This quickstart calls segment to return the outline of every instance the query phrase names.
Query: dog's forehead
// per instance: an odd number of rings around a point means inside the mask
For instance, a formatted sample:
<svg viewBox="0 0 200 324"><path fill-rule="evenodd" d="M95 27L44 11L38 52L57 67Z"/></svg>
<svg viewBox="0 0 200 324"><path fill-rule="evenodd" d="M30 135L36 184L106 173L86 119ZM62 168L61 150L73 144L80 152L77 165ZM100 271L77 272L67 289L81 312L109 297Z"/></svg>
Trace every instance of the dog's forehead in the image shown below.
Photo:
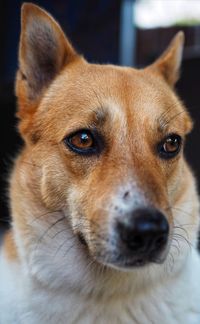
<svg viewBox="0 0 200 324"><path fill-rule="evenodd" d="M47 93L43 101L41 111L48 111L48 115L44 117L46 122L54 120L54 124L59 123L58 127L64 128L70 123L71 130L81 128L94 121L100 124L106 120L110 120L113 126L120 127L125 129L127 125L137 125L137 129L145 122L151 126L155 125L159 127L159 121L162 125L164 117L169 118L183 110L183 109L176 97L164 81L160 80L154 76L147 73L143 70L136 70L132 68L112 66L110 65L100 65L88 64L78 68L66 69L55 81ZM164 116L161 120L159 116Z"/></svg>
<svg viewBox="0 0 200 324"><path fill-rule="evenodd" d="M78 99L87 100L97 100L102 101L110 99L113 99L125 107L130 104L139 102L141 105L141 98L145 104L145 102L151 102L152 99L156 100L164 95L168 88L165 83L159 86L159 82L156 82L156 78L151 76L143 70L139 70L127 67L122 67L110 65L101 65L89 64L79 69L73 69L71 72L66 69L63 74L63 79L61 83L63 87L63 92L65 92L67 97L69 92Z"/></svg>

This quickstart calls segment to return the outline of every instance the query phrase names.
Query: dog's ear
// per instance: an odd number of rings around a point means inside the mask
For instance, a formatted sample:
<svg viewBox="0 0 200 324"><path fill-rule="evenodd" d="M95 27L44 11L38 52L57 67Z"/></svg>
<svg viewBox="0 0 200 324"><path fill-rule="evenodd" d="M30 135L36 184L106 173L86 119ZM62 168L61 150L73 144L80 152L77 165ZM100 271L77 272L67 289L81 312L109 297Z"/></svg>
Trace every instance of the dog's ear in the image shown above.
<svg viewBox="0 0 200 324"><path fill-rule="evenodd" d="M164 52L149 68L150 69L162 75L169 85L173 87L177 81L179 77L180 70L182 59L184 43L184 33L181 31L179 31L172 40L168 47Z"/></svg>
<svg viewBox="0 0 200 324"><path fill-rule="evenodd" d="M39 7L30 3L26 3L22 5L21 22L21 33L19 51L19 68L17 76L16 88L16 92L19 99L19 105L21 110L30 109L39 101L43 92L49 85L55 77L62 69L67 64L75 60L78 56L56 21L45 11Z"/></svg>

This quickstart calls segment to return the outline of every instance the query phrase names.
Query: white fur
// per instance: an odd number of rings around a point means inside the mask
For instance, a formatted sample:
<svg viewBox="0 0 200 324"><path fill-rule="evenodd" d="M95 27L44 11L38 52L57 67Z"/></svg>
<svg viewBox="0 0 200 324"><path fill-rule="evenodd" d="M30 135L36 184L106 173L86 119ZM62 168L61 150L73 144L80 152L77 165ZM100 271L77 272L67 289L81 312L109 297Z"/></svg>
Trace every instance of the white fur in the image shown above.
<svg viewBox="0 0 200 324"><path fill-rule="evenodd" d="M31 279L24 268L16 264L12 264L1 256L0 267L0 277L1 281L0 288L0 324L12 324L61 323L85 323L130 323L181 324L200 324L200 289L198 289L200 278L200 262L199 257L193 248L188 255L183 268L174 276L167 278L167 274L163 273L163 282L158 282L152 286L151 281L151 274L146 273L146 281L150 280L148 286L140 291L137 286L137 280L140 272L144 274L142 270L131 273L126 273L120 274L117 282L110 277L111 283L105 279L105 287L102 280L98 281L98 276L89 282L89 278L79 277L82 294L78 291L68 288L66 282L63 280L63 287L56 289L52 289L44 286L40 283ZM99 285L100 283L102 292L95 296L95 290L100 289ZM77 272L81 273L81 261L77 265ZM94 293L87 293L88 288L94 289ZM55 278L53 279L62 282L63 278ZM86 288L83 281L85 281Z"/></svg>
<svg viewBox="0 0 200 324"><path fill-rule="evenodd" d="M66 324L120 323L147 324L151 323L158 324L200 324L200 258L194 246L190 247L184 242L180 242L181 246L179 253L172 246L170 251L174 258L170 260L170 254L163 265L152 265L126 272L110 269L105 270L93 263L82 246L78 242L72 233L66 219L53 226L42 241L36 245L30 234L31 248L28 255L23 250L23 242L16 236L19 250L23 256L21 264L9 261L2 251L0 258L0 324L56 324ZM60 218L60 213L54 213L52 217L54 221ZM66 242L59 250L60 242ZM64 225L67 231L61 232ZM42 227L35 223L34 227Z"/></svg>

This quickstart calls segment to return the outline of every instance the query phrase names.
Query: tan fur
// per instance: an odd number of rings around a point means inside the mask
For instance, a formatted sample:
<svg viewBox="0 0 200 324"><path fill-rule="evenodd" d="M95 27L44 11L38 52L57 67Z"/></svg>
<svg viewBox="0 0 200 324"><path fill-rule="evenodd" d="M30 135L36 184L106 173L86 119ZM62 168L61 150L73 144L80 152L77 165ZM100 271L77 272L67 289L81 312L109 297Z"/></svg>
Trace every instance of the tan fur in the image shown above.
<svg viewBox="0 0 200 324"><path fill-rule="evenodd" d="M18 166L13 181L18 183L13 188L15 197L15 189L19 195L19 184L24 191L24 186L28 186L27 191L27 201L37 199L40 204L51 209L63 207L63 192L78 185L79 193L76 197L76 204L84 208L83 213L89 222L96 222L103 227L108 220L107 214L96 208L96 201L100 205L105 205L112 194L115 187L132 177L131 170L137 175L137 181L140 188L145 188L149 201L160 209L165 210L170 222L173 222L169 206L175 204L182 187L179 177L180 168L187 168L182 157L168 163L159 159L154 153L156 143L163 138L164 134L176 132L184 137L191 129L191 120L185 109L163 78L167 80L171 86L177 78L178 68L180 64L180 47L183 41L183 34L179 34L158 61L151 66L143 70L111 66L90 65L76 54L58 26L48 15L33 5L25 5L22 14L22 29L20 51L20 68L26 75L26 65L25 61L27 48L25 35L27 35L26 29L36 17L50 25L53 33L58 37L57 57L67 56L67 60L64 67L59 62L59 68L62 72L45 91L30 100L27 90L27 81L17 79L17 95L19 99L19 108L18 115L20 119L19 127L22 135L28 144L18 162ZM62 141L65 136L74 130L96 124L96 115L99 110L105 115L105 120L99 127L109 143L104 155L100 159L100 163L96 158L86 159L81 159L67 150ZM21 213L15 221L22 224L23 231L20 235L27 235L26 221ZM180 183L173 197L167 196L167 185L169 193L176 185L176 180ZM87 223L87 233L88 239L93 231L92 226ZM15 207L20 209L21 198ZM21 172L28 178L21 179ZM74 222L78 227L79 219L75 219ZM171 77L168 81L165 70ZM34 188L31 190L33 176ZM80 221L83 227L84 220ZM140 134L139 138L134 134Z"/></svg>
<svg viewBox="0 0 200 324"><path fill-rule="evenodd" d="M4 246L5 254L8 259L12 261L16 261L18 259L18 255L15 243L13 236L13 233L10 231L9 231L5 234L4 241Z"/></svg>
<svg viewBox="0 0 200 324"><path fill-rule="evenodd" d="M161 124L165 121L159 121L160 115L169 120L183 111L184 108L162 79L154 78L149 71L138 71L126 68L118 68L110 66L101 67L90 65L83 61L79 61L70 66L66 67L67 76L63 73L54 83L40 105L40 109L28 118L29 124L25 138L33 136L35 131L40 133L40 142L26 147L26 154L33 165L26 166L28 174L34 173L37 168L42 167L47 156L51 157L53 162L56 151L60 154L60 158L56 157L53 163L54 171L47 166L47 174L42 187L43 199L48 208L53 206L62 205L62 191L67 189L69 185L69 177L73 184L78 183L80 194L80 204L84 204L84 213L89 219L94 217L91 211L93 210L92 201L103 200L99 203L104 205L104 199L109 199L109 193L113 194L113 187L132 176L129 171L134 168L141 188L145 187L150 199L160 208L165 209L169 204L166 195L166 176L169 184L171 177L180 172L180 167L184 162L178 158L169 163L158 159L153 153L155 143L162 139L163 134L170 133L175 131L183 136L190 130L191 120L185 111L166 126L165 132L161 131ZM95 123L95 115L92 110L97 109L99 105L108 107L107 113L108 117L101 129L110 142L109 154L105 153L98 165L95 158L81 161L78 157L67 151L62 142L64 136L76 129ZM112 110L116 102L124 110L125 126L121 123L121 115L117 116L117 110L114 122L112 116ZM52 178L52 172L57 177L56 170L63 170L60 179ZM61 192L57 193L56 181L60 185ZM85 177L89 174L90 170L94 170L86 181ZM176 203L176 195L172 199L171 204ZM109 88L107 88L107 79L111 80ZM135 139L135 134L140 134L139 140ZM145 170L143 162L148 159ZM110 102L106 102L105 97L110 97ZM62 176L67 171L66 181ZM104 181L104 169L107 173ZM102 179L100 189L98 182ZM164 111L169 111L165 117ZM90 193L90 187L95 188ZM152 120L153 115L158 116ZM74 85L73 80L78 80ZM94 94L98 91L98 97ZM102 221L102 213L99 216ZM58 91L59 97L55 96ZM141 127L144 133L140 132ZM35 126L30 127L30 123ZM79 96L77 101L77 92Z"/></svg>
<svg viewBox="0 0 200 324"><path fill-rule="evenodd" d="M176 158L167 161L159 158L156 149L157 145L167 134L176 133L184 139L192 127L192 121L185 107L172 89L178 77L183 45L183 33L178 33L164 54L153 64L145 69L137 70L132 68L107 65L90 64L82 57L77 54L57 23L46 12L31 4L24 4L22 12L22 27L19 56L19 69L16 81L16 91L18 102L19 131L25 141L25 145L16 161L11 178L10 189L13 229L6 237L4 247L5 254L8 259L14 259L26 266L31 277L46 287L62 287L62 282L58 282L60 274L56 258L64 246L58 235L63 231L69 231L81 251L81 256L97 267L101 271L101 264L106 264L106 257L102 257L103 253L108 256L106 243L109 239L111 225L120 208L120 202L128 193L133 200L136 190L146 203L162 211L170 224L170 234L173 238L175 227L181 220L177 210L188 201L193 201L189 221L193 225L187 229L188 237L196 246L199 207L194 178L184 158L183 149ZM95 127L104 138L105 143L102 153L98 156L82 157L69 150L64 143L65 137L79 129L86 129ZM107 275L118 287L123 280L123 274L105 266ZM48 265L50 269L55 266L57 270L43 273L48 267L42 267L43 253L45 258L49 256ZM87 248L83 248L77 241L77 234L81 234L87 243ZM148 290L141 278L142 292ZM176 273L180 272L181 264L177 268ZM49 61L42 62L46 55ZM93 273L88 266L87 273ZM43 56L36 55L39 50ZM39 252L38 261L34 259ZM39 39L43 34L43 42ZM41 266L40 272L36 266Z"/></svg>

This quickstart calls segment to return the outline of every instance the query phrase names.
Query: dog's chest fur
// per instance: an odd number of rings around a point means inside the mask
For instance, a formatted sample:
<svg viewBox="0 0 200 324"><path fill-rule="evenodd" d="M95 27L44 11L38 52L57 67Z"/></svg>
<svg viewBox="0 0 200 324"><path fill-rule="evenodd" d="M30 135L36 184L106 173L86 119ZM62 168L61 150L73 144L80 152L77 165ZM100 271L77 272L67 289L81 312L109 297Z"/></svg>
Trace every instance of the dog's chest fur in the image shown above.
<svg viewBox="0 0 200 324"><path fill-rule="evenodd" d="M200 265L199 258L194 251L189 257L184 271L177 277L168 281L151 289L135 294L131 289L131 284L134 288L134 274L130 283L130 293L125 296L119 292L115 295L109 296L95 296L95 294L88 297L72 291L66 287L58 290L52 290L42 286L42 285L30 280L27 276L23 274L24 270L14 263L11 268L9 262L1 256L0 263L0 278L2 279L0 285L0 293L1 297L0 306L1 310L0 317L0 324L21 324L52 323L69 324L76 323L91 324L95 323L104 324L108 323L137 324L159 323L168 324L198 324L200 318L199 307L200 293L195 288L199 283L199 275ZM103 290L106 292L106 285Z"/></svg>

